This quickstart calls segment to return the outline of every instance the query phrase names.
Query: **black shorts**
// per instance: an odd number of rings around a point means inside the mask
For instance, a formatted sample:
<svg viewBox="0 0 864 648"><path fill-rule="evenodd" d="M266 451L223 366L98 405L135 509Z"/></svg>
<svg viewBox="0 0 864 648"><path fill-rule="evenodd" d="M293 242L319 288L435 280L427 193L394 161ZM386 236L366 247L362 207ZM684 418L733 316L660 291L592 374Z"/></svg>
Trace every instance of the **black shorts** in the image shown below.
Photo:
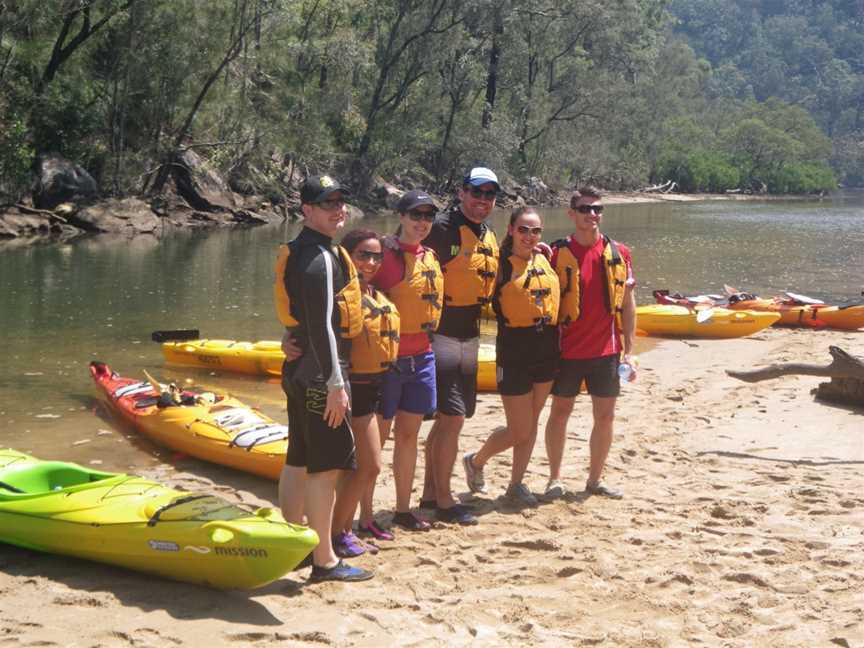
<svg viewBox="0 0 864 648"><path fill-rule="evenodd" d="M378 410L381 399L381 393L382 383L379 376L375 376L370 382L359 382L351 381L351 417L360 417L375 413Z"/></svg>
<svg viewBox="0 0 864 648"><path fill-rule="evenodd" d="M557 373L557 360L547 362L535 363L519 366L496 367L497 388L500 395L505 396L517 396L531 393L534 385L540 383L550 382L554 380Z"/></svg>
<svg viewBox="0 0 864 648"><path fill-rule="evenodd" d="M617 397L620 393L620 380L618 374L619 356L616 354L597 358L573 360L564 359L560 360L558 371L552 389L552 395L569 398L578 395L583 379L587 384L587 390L590 395L600 397Z"/></svg>
<svg viewBox="0 0 864 648"><path fill-rule="evenodd" d="M331 428L323 418L327 395L327 386L322 384L309 386L292 381L283 384L288 401L289 432L286 464L295 467L305 467L308 473L315 473L333 470L356 470L355 446L348 416L337 428Z"/></svg>

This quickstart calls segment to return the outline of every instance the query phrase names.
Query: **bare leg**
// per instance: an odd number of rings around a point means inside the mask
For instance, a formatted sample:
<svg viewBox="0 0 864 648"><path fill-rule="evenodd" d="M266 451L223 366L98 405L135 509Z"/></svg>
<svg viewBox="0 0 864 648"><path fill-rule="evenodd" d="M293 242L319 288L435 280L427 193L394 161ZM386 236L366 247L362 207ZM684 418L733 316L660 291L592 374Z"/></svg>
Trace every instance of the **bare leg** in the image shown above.
<svg viewBox="0 0 864 648"><path fill-rule="evenodd" d="M545 435L547 454L550 466L550 480L559 480L566 439L566 427L575 402L575 397L561 397L553 395L550 413L546 426Z"/></svg>
<svg viewBox="0 0 864 648"><path fill-rule="evenodd" d="M450 485L453 469L458 451L459 434L464 424L464 416L439 414L434 452L434 479L436 500L439 508L449 508L457 503L452 496Z"/></svg>
<svg viewBox="0 0 864 648"><path fill-rule="evenodd" d="M278 493L281 511L286 521L296 524L304 524L303 515L305 500L305 489L307 474L306 468L285 465L280 474Z"/></svg>
<svg viewBox="0 0 864 648"><path fill-rule="evenodd" d="M592 406L594 422L590 439L590 457L589 482L595 483L600 480L611 445L613 436L614 413L616 401L616 397L592 397Z"/></svg>
<svg viewBox="0 0 864 648"><path fill-rule="evenodd" d="M374 513L373 501L376 484L376 480L372 480L367 486L362 495L360 503L360 514L359 521L361 525L367 526L373 521ZM379 467L382 466L381 461L381 453L389 437L393 419L387 420L382 419L380 416L376 416L375 425L378 427L380 444L378 453L379 463Z"/></svg>
<svg viewBox="0 0 864 648"><path fill-rule="evenodd" d="M333 517L333 531L337 532L351 532L355 512L361 495L373 487L381 468L381 452L380 439L374 414L365 416L352 418L351 427L354 432L357 463L357 469L353 471L346 471L346 476L338 491L335 503Z"/></svg>
<svg viewBox="0 0 864 648"><path fill-rule="evenodd" d="M338 560L332 545L332 523L335 498L335 487L341 471L335 470L308 474L306 480L306 499L305 508L308 520L308 526L317 532L320 542L313 552L313 560L315 565L328 568L335 566Z"/></svg>
<svg viewBox="0 0 864 648"><path fill-rule="evenodd" d="M424 470L424 485L421 500L437 500L434 475L436 456L436 444L438 436L440 424L439 423L440 417L433 422L426 440L424 450L424 459L425 463Z"/></svg>
<svg viewBox="0 0 864 648"><path fill-rule="evenodd" d="M398 411L395 418L393 468L396 491L396 513L409 513L410 505L410 498L416 470L418 443L418 434L423 418L423 414L415 414L402 411Z"/></svg>
<svg viewBox="0 0 864 648"><path fill-rule="evenodd" d="M502 397L509 428L514 429L513 461L511 475L511 485L522 483L531 457L536 440L539 417L552 387L552 381L534 384L531 393L522 397ZM509 411L506 399L510 398L525 398L530 402L511 403Z"/></svg>

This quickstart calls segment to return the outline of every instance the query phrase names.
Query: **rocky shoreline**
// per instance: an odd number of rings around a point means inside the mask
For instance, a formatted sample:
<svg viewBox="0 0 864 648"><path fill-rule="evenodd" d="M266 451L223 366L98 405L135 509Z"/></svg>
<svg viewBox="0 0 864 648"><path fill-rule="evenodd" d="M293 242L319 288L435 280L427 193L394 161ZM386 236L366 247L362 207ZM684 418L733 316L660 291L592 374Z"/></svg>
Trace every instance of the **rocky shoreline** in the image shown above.
<svg viewBox="0 0 864 648"><path fill-rule="evenodd" d="M185 150L172 162L172 170L163 190L154 196L102 197L95 181L83 168L56 155L45 156L36 162L37 179L32 197L19 203L0 206L0 248L19 247L44 243L65 242L88 235L111 234L129 237L145 235L159 237L177 229L203 229L219 227L246 227L279 223L300 218L299 190L300 178L284 178L286 188L278 198L259 195L247 184L226 181L191 150ZM541 179L531 178L527 185L504 181L499 206L506 208L520 204L554 207L565 205L570 192L552 190ZM364 212L391 209L405 191L419 187L416 182L408 178L396 178L391 182L378 177L369 192L353 197L351 218L363 218ZM609 204L761 199L766 197L735 194L716 195L631 192L610 192L605 200ZM440 207L446 205L451 197L447 195L436 195Z"/></svg>

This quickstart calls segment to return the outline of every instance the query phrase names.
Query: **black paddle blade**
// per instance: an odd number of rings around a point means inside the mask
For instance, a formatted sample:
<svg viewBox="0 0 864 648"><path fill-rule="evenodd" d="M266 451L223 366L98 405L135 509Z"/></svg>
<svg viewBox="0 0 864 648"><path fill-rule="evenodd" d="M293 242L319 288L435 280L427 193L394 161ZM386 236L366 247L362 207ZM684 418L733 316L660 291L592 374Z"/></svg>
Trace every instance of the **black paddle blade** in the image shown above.
<svg viewBox="0 0 864 648"><path fill-rule="evenodd" d="M178 330L166 330L154 331L151 335L152 341L160 343L171 341L180 341L195 340L200 338L200 331L197 329L182 329Z"/></svg>

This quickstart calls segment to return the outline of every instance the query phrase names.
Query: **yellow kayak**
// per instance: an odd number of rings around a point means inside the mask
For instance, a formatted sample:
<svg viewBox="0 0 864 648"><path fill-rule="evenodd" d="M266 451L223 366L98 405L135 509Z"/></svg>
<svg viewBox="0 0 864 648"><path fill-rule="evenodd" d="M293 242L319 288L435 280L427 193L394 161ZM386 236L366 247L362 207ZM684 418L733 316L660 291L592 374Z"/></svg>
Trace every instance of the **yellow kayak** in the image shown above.
<svg viewBox="0 0 864 648"><path fill-rule="evenodd" d="M163 356L168 363L180 365L208 368L252 375L266 375L277 376L281 375L282 365L285 358L279 341L264 341L252 342L229 340L217 340L200 339L196 340L163 342L162 347Z"/></svg>
<svg viewBox="0 0 864 648"><path fill-rule="evenodd" d="M496 351L495 344L485 343L481 343L479 350L477 381L477 390L481 392L497 392L496 364Z"/></svg>
<svg viewBox="0 0 864 648"><path fill-rule="evenodd" d="M730 338L746 336L759 331L775 323L781 317L777 312L760 312L745 310L730 310L719 307L701 310L692 310L682 306L653 304L637 307L637 332L651 336L715 338Z"/></svg>
<svg viewBox="0 0 864 648"><path fill-rule="evenodd" d="M256 588L272 582L296 567L316 546L319 538L312 529L287 523L278 511L268 507L250 511L214 495L178 491L140 477L91 470L75 464L56 461L42 461L15 451L0 449L0 542L40 551L107 563L176 580L225 588Z"/></svg>
<svg viewBox="0 0 864 648"><path fill-rule="evenodd" d="M121 377L102 362L92 362L90 366L91 375L104 394L112 409L141 433L159 444L200 459L227 466L276 480L285 464L288 428L228 395L213 395L213 403L195 399L195 394L189 393L183 404L160 404L151 384L130 378Z"/></svg>
<svg viewBox="0 0 864 648"><path fill-rule="evenodd" d="M279 341L240 342L232 340L208 340L204 339L179 342L166 342L162 344L163 354L167 362L178 365L209 368L254 375L280 375L284 358ZM478 390L495 392L497 388L494 344L481 344L479 353ZM484 334L495 334L494 322L484 328Z"/></svg>

